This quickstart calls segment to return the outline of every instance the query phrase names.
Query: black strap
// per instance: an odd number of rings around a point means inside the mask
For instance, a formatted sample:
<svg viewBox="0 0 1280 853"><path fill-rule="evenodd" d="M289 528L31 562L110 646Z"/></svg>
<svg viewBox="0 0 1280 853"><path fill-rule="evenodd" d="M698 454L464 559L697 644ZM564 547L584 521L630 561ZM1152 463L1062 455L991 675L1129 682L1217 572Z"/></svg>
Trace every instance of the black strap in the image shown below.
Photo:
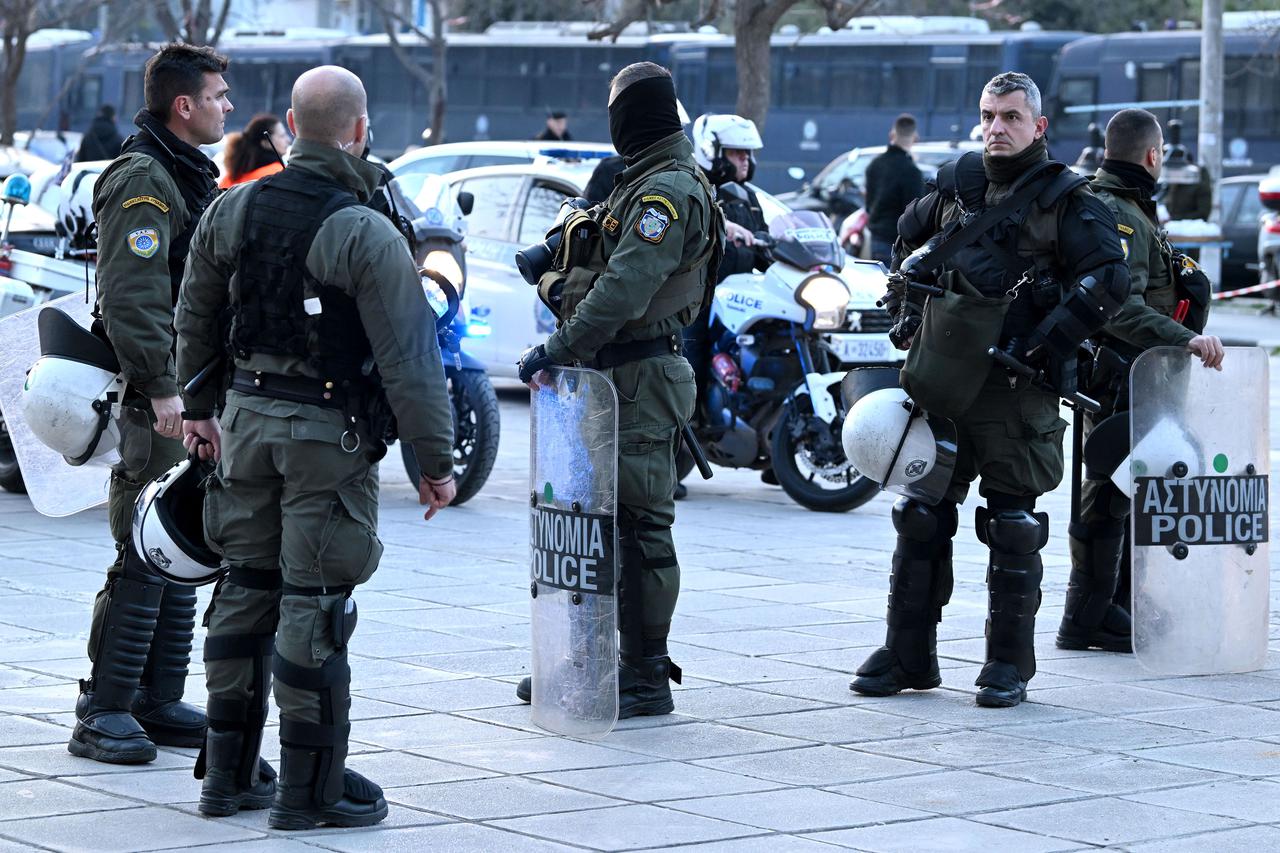
<svg viewBox="0 0 1280 853"><path fill-rule="evenodd" d="M324 381L308 377L290 376L236 368L233 374L231 389L240 393L320 406L327 408L342 409L347 394L333 382L334 387L329 388Z"/></svg>
<svg viewBox="0 0 1280 853"><path fill-rule="evenodd" d="M641 359L667 354L677 354L681 352L681 338L677 333L653 339L620 343L607 344L600 349L590 365L597 369L610 368Z"/></svg>
<svg viewBox="0 0 1280 853"><path fill-rule="evenodd" d="M283 582L280 571L265 571L253 569L242 566L231 566L227 576L227 582L245 588L270 591L280 589Z"/></svg>
<svg viewBox="0 0 1280 853"><path fill-rule="evenodd" d="M915 269L923 273L928 273L942 267L962 250L984 235L997 224L1029 203L1056 177L1056 173L1047 169L1026 183L997 205L986 210L954 232L921 258Z"/></svg>
<svg viewBox="0 0 1280 853"><path fill-rule="evenodd" d="M283 584L281 588L284 595L303 596L315 597L329 595L350 595L356 588L352 585L304 586L289 584Z"/></svg>
<svg viewBox="0 0 1280 853"><path fill-rule="evenodd" d="M271 654L274 647L274 633L259 635L232 635L207 637L204 646L204 661L260 657Z"/></svg>

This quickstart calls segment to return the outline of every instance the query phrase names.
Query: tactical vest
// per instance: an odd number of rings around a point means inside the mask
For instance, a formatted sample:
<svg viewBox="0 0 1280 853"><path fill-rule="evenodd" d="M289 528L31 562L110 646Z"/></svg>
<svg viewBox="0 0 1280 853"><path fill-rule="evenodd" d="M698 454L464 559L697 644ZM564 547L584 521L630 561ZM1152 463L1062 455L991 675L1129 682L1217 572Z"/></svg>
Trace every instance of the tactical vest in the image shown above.
<svg viewBox="0 0 1280 853"><path fill-rule="evenodd" d="M999 298L1011 293L1014 297L1004 322L1001 342L1016 337L1029 337L1042 318L1060 301L1064 292L1064 271L1058 268L1057 249L1062 203L1069 194L1088 181L1057 161L1046 161L1031 168L1007 190L1010 194L1030 182L1054 174L1035 198L960 251L948 262L941 276L960 275L983 296ZM969 152L938 170L937 184L942 200L941 224L945 230L958 228L997 203L1008 194L988 199L989 187L981 153Z"/></svg>
<svg viewBox="0 0 1280 853"><path fill-rule="evenodd" d="M155 159L173 179L185 204L189 218L183 230L170 238L167 259L170 274L173 304L176 304L191 240L204 211L218 194L217 184L208 168L213 164L201 163L188 154L176 152L158 138L153 130L145 127L125 141L120 154L140 153Z"/></svg>
<svg viewBox="0 0 1280 853"><path fill-rule="evenodd" d="M382 383L372 361L372 347L359 321L356 300L339 289L315 279L305 264L316 234L327 218L341 209L361 205L353 192L314 173L288 168L258 181L249 191L237 273L231 279L230 298L231 326L228 345L231 356L242 359L254 353L299 357L345 395L379 391Z"/></svg>
<svg viewBox="0 0 1280 853"><path fill-rule="evenodd" d="M659 287L642 316L625 324L623 330L639 329L666 319L695 304L700 306L708 299L722 254L723 217L714 200L714 190L700 170L673 158L657 163L625 185L616 187L605 202L586 211L576 210L568 216L560 229L561 239L553 260L552 269L539 280L539 295L561 322L567 320L607 267L604 232L617 228L618 219L611 214L613 210L626 211L631 205L644 180L660 172L672 170L682 171L694 177L702 188L709 213L712 238L704 251L689 263L677 270Z"/></svg>

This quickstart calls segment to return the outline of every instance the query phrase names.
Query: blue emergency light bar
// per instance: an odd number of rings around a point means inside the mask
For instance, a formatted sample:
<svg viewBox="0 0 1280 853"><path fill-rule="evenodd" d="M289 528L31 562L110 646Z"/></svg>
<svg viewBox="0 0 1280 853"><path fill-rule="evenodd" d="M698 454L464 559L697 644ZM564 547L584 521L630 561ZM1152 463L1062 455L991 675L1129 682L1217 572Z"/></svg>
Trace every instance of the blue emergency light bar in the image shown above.
<svg viewBox="0 0 1280 853"><path fill-rule="evenodd" d="M539 150L538 154L544 157L565 160L578 160L601 159L614 156L613 152L603 151L568 149L548 148Z"/></svg>

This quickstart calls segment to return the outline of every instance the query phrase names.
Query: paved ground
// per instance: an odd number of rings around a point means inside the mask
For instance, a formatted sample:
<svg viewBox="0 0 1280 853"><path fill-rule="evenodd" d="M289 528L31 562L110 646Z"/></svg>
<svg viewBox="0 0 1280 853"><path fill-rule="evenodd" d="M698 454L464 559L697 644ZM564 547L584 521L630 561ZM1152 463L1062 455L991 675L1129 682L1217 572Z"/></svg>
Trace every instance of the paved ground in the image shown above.
<svg viewBox="0 0 1280 853"><path fill-rule="evenodd" d="M197 817L193 751L163 749L153 766L116 769L73 758L65 751L93 596L111 553L101 510L62 520L39 518L19 496L0 496L0 852L36 848L100 852L217 845L219 851L624 849L686 845L698 850L1057 851L1100 848L1160 853L1276 849L1280 831L1280 592L1273 578L1272 656L1267 669L1255 674L1210 678L1160 678L1144 672L1130 656L1058 652L1052 645L1065 585L1065 488L1043 502L1054 520L1037 643L1041 661L1029 703L1010 711L978 709L971 694L983 651L985 555L972 536L972 503L962 511L955 594L942 626L943 689L876 701L847 691L848 674L881 639L891 531L886 496L846 516L807 513L751 475L720 471L711 483L694 483L676 529L685 575L672 653L687 673L671 718L625 723L600 743L556 739L532 727L511 690L527 667L528 611L525 539L526 400L519 393L503 395L504 441L495 476L477 499L424 525L397 463L383 467L383 567L359 596L361 620L353 641L353 766L383 785L393 805L389 821L372 830L287 835L268 831L263 811L215 821ZM203 682L196 666L187 696L203 701ZM1272 398L1279 401L1280 362L1272 360ZM275 760L274 728L268 732L267 758Z"/></svg>

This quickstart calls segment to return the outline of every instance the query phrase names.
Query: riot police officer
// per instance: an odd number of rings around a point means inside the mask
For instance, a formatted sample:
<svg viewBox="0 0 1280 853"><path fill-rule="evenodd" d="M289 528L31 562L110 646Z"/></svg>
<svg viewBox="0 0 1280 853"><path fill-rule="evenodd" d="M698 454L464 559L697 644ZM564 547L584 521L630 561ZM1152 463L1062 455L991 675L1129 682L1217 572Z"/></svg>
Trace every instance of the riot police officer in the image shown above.
<svg viewBox="0 0 1280 853"><path fill-rule="evenodd" d="M905 275L897 283L930 281L942 292L927 299L917 287L897 288L886 295L898 318L891 338L909 353L901 383L923 411L955 420L955 466L941 500L934 504L911 498L900 499L892 511L897 537L891 576L886 643L863 663L849 687L865 695L890 695L905 689L931 689L941 683L936 653L936 625L952 590L951 540L957 529L957 506L977 477L985 503L976 513L977 536L989 549L986 661L977 679L979 706L1010 707L1020 704L1035 670L1033 635L1043 570L1040 554L1049 534L1047 514L1035 512L1036 498L1058 485L1063 473L1062 431L1058 393L994 362L986 353L993 344L1024 363L1038 365L1063 391L1079 345L1119 309L1128 292L1128 275L1111 213L1065 165L1048 159L1039 89L1027 75L1007 71L988 81L979 103L985 152L967 154L941 170L931 191L908 206L900 220L893 265Z"/></svg>
<svg viewBox="0 0 1280 853"><path fill-rule="evenodd" d="M693 413L695 398L693 369L681 354L680 333L704 305L719 257L722 227L712 188L694 162L690 142L682 132L671 72L653 63L641 62L624 67L611 82L609 109L610 137L627 163L607 201L586 213L597 226L599 245L572 254L600 260L600 270L588 264L568 270L558 305L558 330L544 343L524 353L518 371L523 382L536 381L539 371L554 365L582 364L605 372L617 388L619 401L618 521L621 556L619 717L665 714L674 710L669 681L680 681L681 671L669 658L667 640L679 590L679 565L671 533L674 517L675 457L680 430ZM528 703L532 691L527 678L517 688L517 697ZM572 216L563 227L569 232L580 219Z"/></svg>
<svg viewBox="0 0 1280 853"><path fill-rule="evenodd" d="M76 707L77 722L67 748L72 754L110 763L139 763L154 760L157 745L196 746L204 740L205 714L182 701L193 635L196 594L191 587L166 585L130 545L134 504L144 485L183 458L179 399L174 366L173 311L192 233L216 191L217 168L196 146L220 140L231 105L223 78L228 60L209 48L175 44L165 46L147 62L144 75L145 106L133 119L138 129L94 185L93 210L98 229L97 281L100 328L114 351L132 394L126 400L128 415L120 419L122 460L112 472L107 513L118 555L96 600L89 642L92 676L82 683Z"/></svg>
<svg viewBox="0 0 1280 853"><path fill-rule="evenodd" d="M1207 314L1208 282L1196 293L1187 288L1198 272L1180 262L1159 228L1153 197L1161 174L1163 135L1155 116L1142 109L1125 109L1115 114L1106 127L1104 159L1090 186L1114 215L1118 236L1130 269L1131 292L1123 307L1095 340L1099 347L1089 391L1104 405L1098 416L1089 418L1087 426L1128 408L1128 366L1143 350L1157 346L1184 346L1207 366L1220 368L1224 353L1219 338L1201 334ZM1106 472L1087 471L1068 536L1072 565L1063 618L1055 641L1059 648L1132 652L1126 548L1130 500L1110 480Z"/></svg>
<svg viewBox="0 0 1280 853"><path fill-rule="evenodd" d="M326 65L304 73L294 85L288 123L296 138L288 167L275 175L233 188L212 205L195 237L177 316L179 376L188 380L227 348L229 384L220 418L215 420L216 387L188 394L183 415L186 446L220 462L208 483L204 517L207 538L231 568L210 603L205 651L209 731L195 774L204 779L199 810L210 817L271 806L270 826L283 829L372 825L388 813L380 787L345 767L350 727L348 645L358 617L352 592L375 572L383 549L376 533L378 482L374 466L384 456L393 414L400 440L412 443L421 471L419 494L429 519L452 499L452 423L432 314L404 240L389 219L365 206L379 186L380 169L362 158L370 140L366 95L359 78L344 69ZM278 791L271 768L258 758L272 676L280 717L281 761Z"/></svg>

